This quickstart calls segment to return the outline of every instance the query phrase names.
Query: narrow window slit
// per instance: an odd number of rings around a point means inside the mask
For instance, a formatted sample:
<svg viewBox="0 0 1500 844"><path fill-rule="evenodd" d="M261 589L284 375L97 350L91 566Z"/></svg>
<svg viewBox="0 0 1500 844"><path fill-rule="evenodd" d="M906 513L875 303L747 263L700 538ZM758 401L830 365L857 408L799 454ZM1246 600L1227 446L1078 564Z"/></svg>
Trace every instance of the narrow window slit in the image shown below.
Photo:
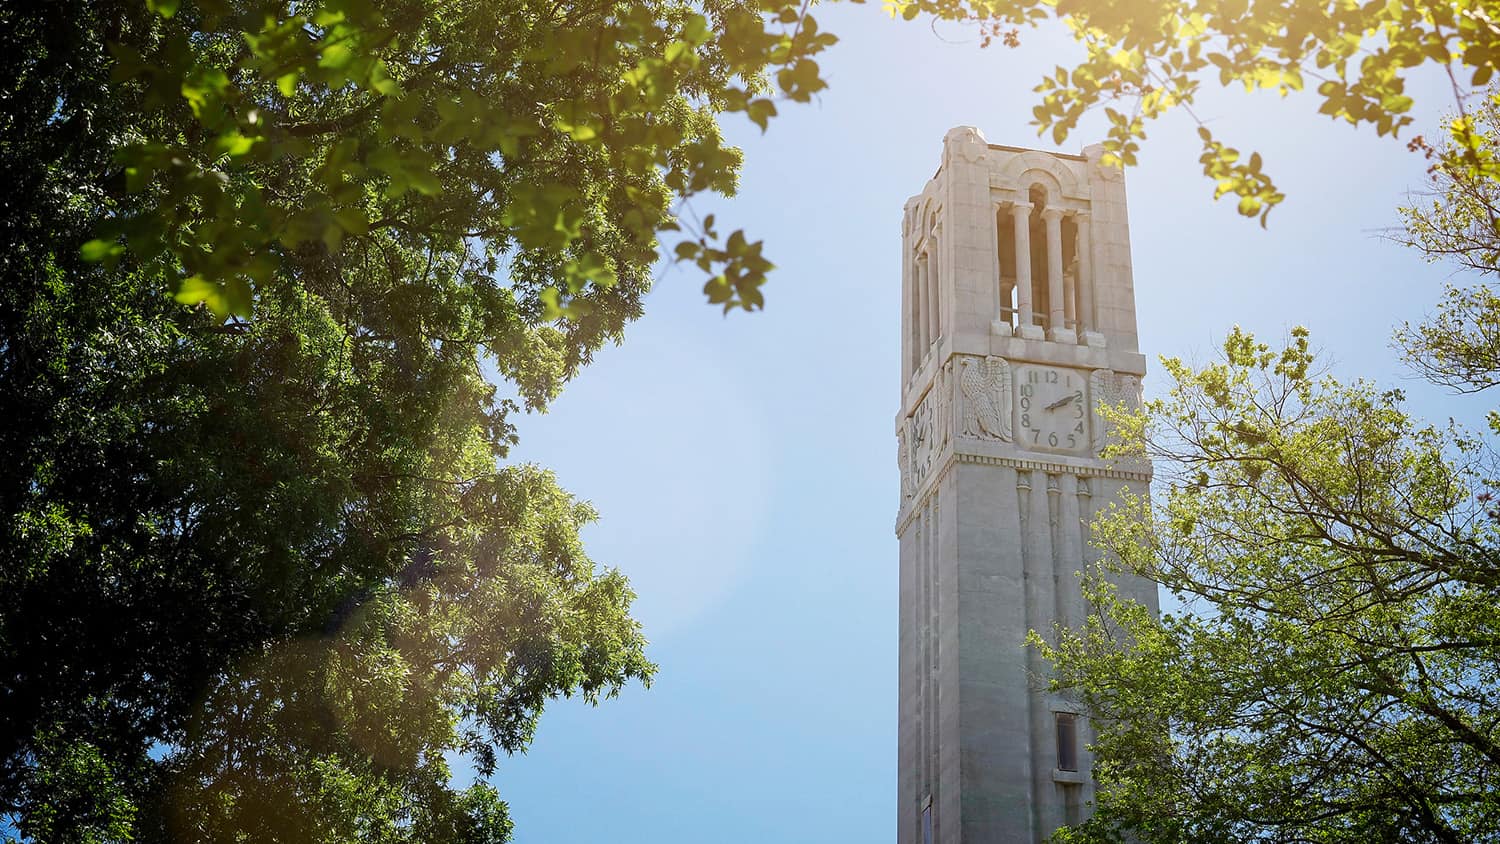
<svg viewBox="0 0 1500 844"><path fill-rule="evenodd" d="M1078 765L1077 714L1058 711L1055 715L1056 723L1057 768L1062 771L1077 772Z"/></svg>

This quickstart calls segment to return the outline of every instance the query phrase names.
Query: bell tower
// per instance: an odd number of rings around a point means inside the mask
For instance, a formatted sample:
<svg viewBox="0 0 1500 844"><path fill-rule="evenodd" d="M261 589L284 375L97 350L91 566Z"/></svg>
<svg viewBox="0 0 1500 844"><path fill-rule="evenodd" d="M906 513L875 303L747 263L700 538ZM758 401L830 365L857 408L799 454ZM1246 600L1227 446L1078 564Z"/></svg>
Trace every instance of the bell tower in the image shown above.
<svg viewBox="0 0 1500 844"><path fill-rule="evenodd" d="M1093 796L1088 719L1075 701L1046 692L1044 661L1023 643L1029 629L1051 638L1054 624L1079 625L1087 613L1077 573L1098 559L1088 537L1088 524L1124 487L1144 495L1151 477L1149 462L1099 456L1111 433L1097 409L1103 404L1138 403L1145 362L1138 349L1124 186L1121 170L1102 164L1098 145L1077 156L988 144L978 129L959 126L945 135L941 165L919 194L906 202L902 224L902 337L901 404L896 419L901 486L896 528L900 551L898 844L1031 844L1084 819ZM1141 580L1121 584L1121 594L1156 608L1156 586Z"/></svg>

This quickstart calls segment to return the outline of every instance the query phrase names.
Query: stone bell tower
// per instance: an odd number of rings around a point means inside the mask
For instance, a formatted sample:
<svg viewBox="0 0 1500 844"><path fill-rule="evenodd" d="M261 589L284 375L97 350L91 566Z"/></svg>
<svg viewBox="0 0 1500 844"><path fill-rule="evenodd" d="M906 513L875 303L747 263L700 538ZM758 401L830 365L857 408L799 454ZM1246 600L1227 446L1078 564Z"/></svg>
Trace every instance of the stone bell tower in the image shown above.
<svg viewBox="0 0 1500 844"><path fill-rule="evenodd" d="M899 767L898 844L1030 844L1085 818L1093 795L1088 720L1076 702L1045 691L1045 663L1023 643L1029 629L1051 637L1054 624L1079 625L1087 612L1076 574L1098 558L1087 537L1090 520L1124 487L1143 495L1150 481L1150 463L1100 458L1109 433L1098 406L1138 400L1145 362L1138 349L1124 186L1121 171L1100 163L1100 146L1070 156L991 144L973 127L949 130L938 171L905 206L902 227L902 401L896 420L901 486L896 530L900 548ZM1142 580L1122 584L1122 594L1156 608L1156 586Z"/></svg>

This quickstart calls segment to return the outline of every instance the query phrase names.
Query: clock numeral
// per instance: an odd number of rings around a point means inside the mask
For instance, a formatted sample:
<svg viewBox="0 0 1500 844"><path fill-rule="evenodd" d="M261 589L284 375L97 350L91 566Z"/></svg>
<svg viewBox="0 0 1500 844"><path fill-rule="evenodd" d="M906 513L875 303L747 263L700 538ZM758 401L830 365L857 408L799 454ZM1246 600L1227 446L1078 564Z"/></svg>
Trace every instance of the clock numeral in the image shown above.
<svg viewBox="0 0 1500 844"><path fill-rule="evenodd" d="M1023 428L1031 428L1031 422L1029 417L1029 413L1023 413L1021 419L1021 424Z"/></svg>
<svg viewBox="0 0 1500 844"><path fill-rule="evenodd" d="M1020 400L1019 404L1022 411L1026 411L1030 409L1030 398L1024 394Z"/></svg>
<svg viewBox="0 0 1500 844"><path fill-rule="evenodd" d="M1058 444L1058 439L1057 435L1054 431L1053 433L1049 433L1048 440L1048 445L1055 448Z"/></svg>

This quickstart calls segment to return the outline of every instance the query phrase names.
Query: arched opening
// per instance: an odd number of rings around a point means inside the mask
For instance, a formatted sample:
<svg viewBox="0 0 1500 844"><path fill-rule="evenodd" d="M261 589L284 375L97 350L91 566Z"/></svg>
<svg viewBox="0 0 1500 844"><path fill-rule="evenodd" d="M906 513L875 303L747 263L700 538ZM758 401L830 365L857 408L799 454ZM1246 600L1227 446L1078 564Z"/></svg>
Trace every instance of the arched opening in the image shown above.
<svg viewBox="0 0 1500 844"><path fill-rule="evenodd" d="M935 214L925 214L923 225L913 234L914 251L910 258L908 295L909 299L907 339L910 345L909 363L912 373L920 370L930 351L942 335L942 306L939 273L940 252L936 240L937 220Z"/></svg>
<svg viewBox="0 0 1500 844"><path fill-rule="evenodd" d="M998 202L995 209L996 263L996 323L1009 326L1013 335L1032 337L1042 336L1058 342L1081 341L1092 323L1092 296L1089 283L1087 214L1072 200L1064 203L1055 184L1039 175L1025 190L1024 199Z"/></svg>
<svg viewBox="0 0 1500 844"><path fill-rule="evenodd" d="M1041 184L1033 184L1028 191L1028 198L1032 206L1028 223L1032 287L1032 310L1034 323L1046 329L1052 328L1048 318L1051 308L1048 283L1049 273L1046 224L1043 214L1047 207L1048 193Z"/></svg>
<svg viewBox="0 0 1500 844"><path fill-rule="evenodd" d="M1017 323L1019 304L1017 300L1017 262L1015 236L1015 218L1009 206L1002 206L996 209L996 226L998 250L999 278L999 321L1010 326L1014 329Z"/></svg>

